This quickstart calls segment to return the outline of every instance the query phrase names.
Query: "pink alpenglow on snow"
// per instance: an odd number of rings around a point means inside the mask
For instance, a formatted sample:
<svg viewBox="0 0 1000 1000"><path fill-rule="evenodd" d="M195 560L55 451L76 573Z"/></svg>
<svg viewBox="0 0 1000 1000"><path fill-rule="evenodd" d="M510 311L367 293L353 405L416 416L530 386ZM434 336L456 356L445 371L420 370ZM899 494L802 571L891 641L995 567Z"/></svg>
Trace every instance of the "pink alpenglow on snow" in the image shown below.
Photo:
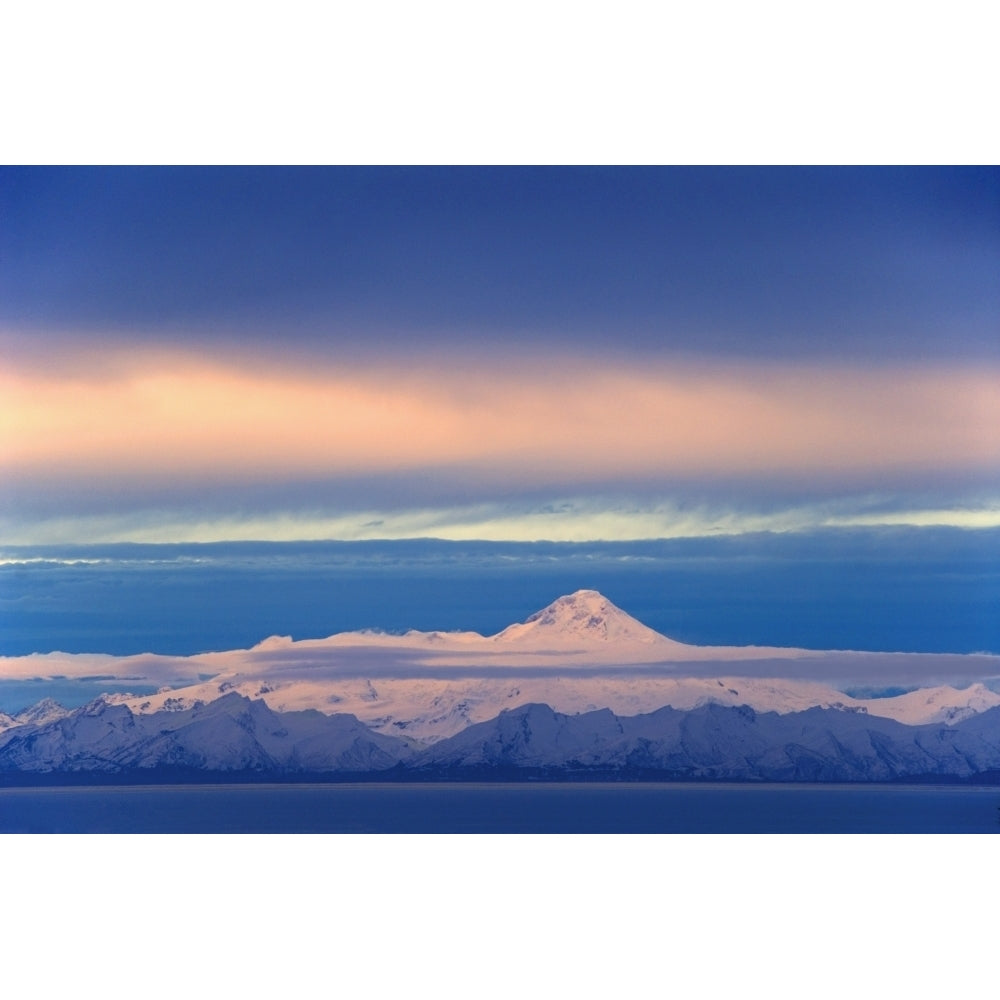
<svg viewBox="0 0 1000 1000"><path fill-rule="evenodd" d="M621 716L648 713L667 706L686 711L707 704L752 707L755 711L786 713L817 707L867 713L911 725L957 722L1000 705L1000 695L980 682L961 688L941 684L890 698L854 698L837 688L835 679L849 663L859 677L894 677L914 659L953 670L958 659L966 672L992 678L1000 675L1000 657L921 654L845 653L762 647L705 647L678 643L646 627L595 590L579 590L490 637L473 632L349 632L307 641L274 635L251 648L186 657L153 656L123 657L60 654L0 659L4 677L119 675L122 679L112 702L126 703L135 713L191 709L232 693L264 701L275 712L315 709L328 714L349 712L377 732L434 742L519 705L538 703L569 714L606 708ZM165 685L156 695L129 696L127 684L144 679ZM0 730L20 724L15 718L0 718ZM35 713L50 716L58 706L40 705Z"/></svg>

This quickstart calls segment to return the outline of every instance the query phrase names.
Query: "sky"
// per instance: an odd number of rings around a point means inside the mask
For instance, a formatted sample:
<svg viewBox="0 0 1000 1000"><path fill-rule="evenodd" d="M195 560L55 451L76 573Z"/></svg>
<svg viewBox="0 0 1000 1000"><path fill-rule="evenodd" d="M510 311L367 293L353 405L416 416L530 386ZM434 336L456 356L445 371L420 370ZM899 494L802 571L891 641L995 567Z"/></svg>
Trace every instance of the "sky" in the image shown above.
<svg viewBox="0 0 1000 1000"><path fill-rule="evenodd" d="M269 451L255 435L261 468L236 474L223 446L223 416L251 433L263 420L235 390L208 414L152 394L139 373L254 375L258 386L339 372L354 385L425 375L429 393L448 375L470 394L506 361L511 379L575 358L592 372L656 374L683 363L711 376L725 363L748 379L783 362L823 374L830 361L894 386L893 365L933 376L995 374L997 188L996 171L924 171L749 174L732 186L697 171L623 184L594 172L524 181L476 171L459 197L455 172L403 178L397 170L322 183L144 171L0 171L0 543L366 535L388 530L520 537L618 535L675 534L831 519L990 520L997 506L996 463L957 460L948 468L832 469L829 478L777 473L678 473L665 459L645 476L576 475L529 485L499 473L482 482L470 463L345 468L342 460L280 475L263 467L299 430L287 424ZM644 6L609 19L606 10L520 9L341 10L331 31L304 7L287 18L202 4L148 13L22 6L8 13L17 39L0 66L11 101L1 138L5 162L265 161L647 160L997 162L990 121L995 33L971 4L949 17L868 4L831 12L741 7L672 10L660 21ZM887 898L928 903L926 843L919 859L893 838L873 863L870 839L855 858ZM561 838L555 856L568 892L586 884L585 918L664 867L632 843L636 878L620 879L621 851L609 858L606 900L578 875L585 858ZM791 950L820 959L815 944L839 939L855 881L830 878L829 932L793 938ZM784 881L774 919L813 901L784 840L766 879ZM206 476L168 428L195 424L213 431L218 464ZM434 899L412 876L428 870L423 842L420 861L389 853L387 887ZM680 912L704 912L707 863L689 886L675 869L665 875ZM90 841L85 858L62 859L48 844L31 873L57 868L61 889L94 866ZM483 939L440 911L460 967L476 969ZM276 946L282 978L302 967L301 925L289 922ZM739 976L769 949L740 926ZM701 975L702 937L686 935L684 977ZM895 907L899 944L913 938L916 905ZM299 842L301 886L328 869ZM534 841L514 863L552 883L553 864L538 868ZM954 416L955 437L969 447L990 431ZM610 424L636 415L620 395L605 410ZM926 982L927 968L893 966L894 987L901 977ZM364 882L387 867L387 846L380 842ZM207 853L195 842L184 864L199 874ZM231 945L245 942L243 912L234 915ZM498 928L525 915L492 907ZM95 941L76 937L79 958L90 959ZM434 443L406 430L413 453ZM588 871L602 859L586 842ZM955 401L942 390L934 414ZM413 956L432 953L417 935Z"/></svg>
<svg viewBox="0 0 1000 1000"><path fill-rule="evenodd" d="M1000 513L1000 170L984 168L7 168L0 169L0 537L3 544L394 538L594 541L880 525L997 527Z"/></svg>

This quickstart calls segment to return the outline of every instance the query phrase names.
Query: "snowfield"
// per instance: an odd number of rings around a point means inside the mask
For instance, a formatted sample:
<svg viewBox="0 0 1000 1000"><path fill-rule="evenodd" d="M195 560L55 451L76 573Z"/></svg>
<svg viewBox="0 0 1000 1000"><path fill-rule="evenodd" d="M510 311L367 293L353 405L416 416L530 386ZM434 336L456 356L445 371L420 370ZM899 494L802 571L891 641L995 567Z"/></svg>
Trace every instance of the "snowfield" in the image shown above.
<svg viewBox="0 0 1000 1000"><path fill-rule="evenodd" d="M212 652L192 657L141 656L117 657L54 653L1 660L0 670L5 678L112 676L120 679L100 702L104 712L121 709L142 732L144 718L202 719L205 708L238 696L285 718L353 718L371 739L405 740L410 747L431 747L530 703L569 717L592 717L603 710L615 717L640 717L665 709L688 713L714 706L784 716L817 709L887 720L907 726L955 726L1000 706L1000 695L988 685L1000 676L1000 657L815 651L757 647L699 647L676 642L646 627L595 591L583 590L560 598L526 620L489 637L473 632L342 633L323 639L297 641L274 635L248 650ZM864 678L869 685L895 683L917 661L924 676L957 674L976 683L928 685L892 698L852 698L836 687L837 678ZM0 714L0 734L54 732L75 715L48 699L14 716ZM241 760L246 767L291 765L265 740L256 751L228 738L226 752L190 751L192 761ZM7 740L6 758L18 768L44 759L50 767L70 766L71 758L43 749L36 734L34 756L18 757ZM167 736L148 745L152 760L173 760ZM160 684L156 695L130 695L129 683ZM299 760L312 759L301 748Z"/></svg>

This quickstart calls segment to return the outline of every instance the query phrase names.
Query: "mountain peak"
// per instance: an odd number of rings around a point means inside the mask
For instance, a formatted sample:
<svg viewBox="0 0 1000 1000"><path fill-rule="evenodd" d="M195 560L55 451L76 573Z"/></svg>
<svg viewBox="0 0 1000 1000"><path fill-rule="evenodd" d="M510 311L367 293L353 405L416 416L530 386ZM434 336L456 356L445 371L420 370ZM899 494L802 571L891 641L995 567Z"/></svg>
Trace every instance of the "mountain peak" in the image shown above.
<svg viewBox="0 0 1000 1000"><path fill-rule="evenodd" d="M596 590L579 590L571 594L563 596L528 618L523 623L511 625L493 638L497 641L508 642L537 641L541 640L589 645L608 643L636 643L651 644L670 641L620 609Z"/></svg>
<svg viewBox="0 0 1000 1000"><path fill-rule="evenodd" d="M46 697L34 705L18 713L13 717L18 724L40 724L69 715L69 711L50 697Z"/></svg>

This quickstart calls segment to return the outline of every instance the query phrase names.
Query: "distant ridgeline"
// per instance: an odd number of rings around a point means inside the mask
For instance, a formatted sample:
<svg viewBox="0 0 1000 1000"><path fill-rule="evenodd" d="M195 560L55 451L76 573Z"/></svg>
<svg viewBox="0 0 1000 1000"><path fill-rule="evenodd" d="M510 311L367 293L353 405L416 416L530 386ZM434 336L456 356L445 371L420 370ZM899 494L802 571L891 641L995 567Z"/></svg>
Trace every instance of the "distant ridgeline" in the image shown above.
<svg viewBox="0 0 1000 1000"><path fill-rule="evenodd" d="M325 715L315 710L276 713L263 702L230 692L211 703L184 710L139 714L103 699L59 717L13 725L0 735L0 784L28 784L104 780L146 781L207 780L414 780L540 777L584 780L590 778L747 781L954 781L1000 783L1000 706L955 723L913 726L853 711L817 708L782 715L710 704L684 712L667 706L649 714L621 718L607 709L570 716L537 704L519 706L431 745L378 733L348 714Z"/></svg>
<svg viewBox="0 0 1000 1000"><path fill-rule="evenodd" d="M49 699L13 716L0 714L0 784L30 784L108 781L298 780L625 779L807 782L1000 782L1000 695L982 683L908 691L889 698L861 700L814 680L761 676L692 676L686 672L699 663L721 673L737 664L761 663L769 670L804 663L812 673L827 665L897 663L890 654L846 654L829 661L814 651L749 647L693 647L668 639L624 613L596 591L582 589L490 637L474 633L349 633L297 643L276 635L252 648L183 659L151 656L102 660L104 670L119 669L121 681L187 669L187 682L146 695L109 693L71 712ZM92 670L88 657L27 658L23 669ZM997 673L996 657L967 658L981 669Z"/></svg>

